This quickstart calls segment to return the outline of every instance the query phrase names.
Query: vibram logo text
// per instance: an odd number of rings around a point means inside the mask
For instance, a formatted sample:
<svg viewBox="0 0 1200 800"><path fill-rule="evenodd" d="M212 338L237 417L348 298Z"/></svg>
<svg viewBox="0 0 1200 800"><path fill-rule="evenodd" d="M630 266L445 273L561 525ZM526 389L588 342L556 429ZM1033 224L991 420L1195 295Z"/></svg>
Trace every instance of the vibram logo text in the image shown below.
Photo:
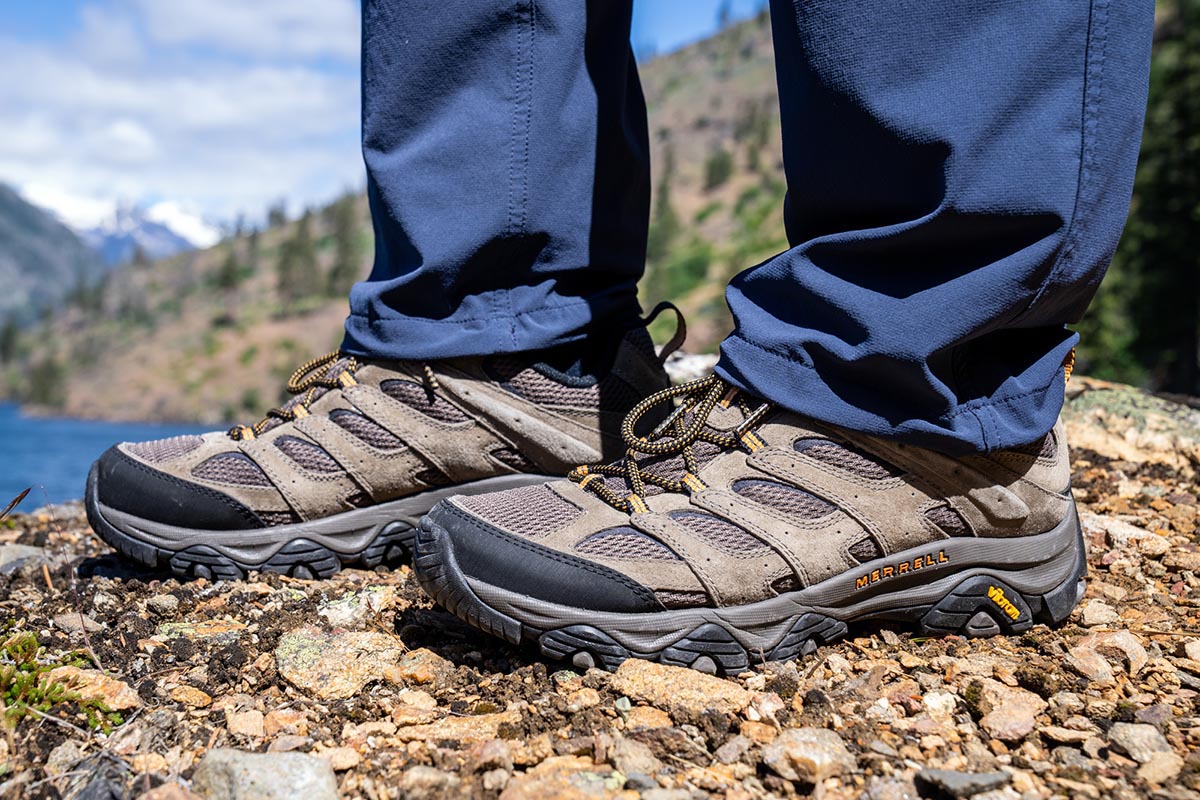
<svg viewBox="0 0 1200 800"><path fill-rule="evenodd" d="M1002 588L994 585L989 585L987 596L991 600L1008 616L1014 620L1018 619L1021 612L1006 596Z"/></svg>
<svg viewBox="0 0 1200 800"><path fill-rule="evenodd" d="M909 573L943 564L949 563L949 559L944 550L940 550L935 554L929 554L876 569L871 572L856 579L855 586L856 590L865 588L878 582Z"/></svg>

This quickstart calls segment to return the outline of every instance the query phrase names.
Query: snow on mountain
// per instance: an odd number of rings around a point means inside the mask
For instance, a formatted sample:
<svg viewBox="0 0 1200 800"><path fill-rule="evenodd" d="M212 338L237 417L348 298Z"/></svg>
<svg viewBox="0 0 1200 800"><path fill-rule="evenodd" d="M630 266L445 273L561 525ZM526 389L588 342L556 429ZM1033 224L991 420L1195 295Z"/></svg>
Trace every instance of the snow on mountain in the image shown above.
<svg viewBox="0 0 1200 800"><path fill-rule="evenodd" d="M22 188L26 199L52 212L65 224L75 230L86 243L100 254L106 264L117 264L131 260L139 249L150 259L164 258L186 250L210 247L222 238L219 229L172 201L163 201L144 207L117 201L78 197L46 187L30 185Z"/></svg>

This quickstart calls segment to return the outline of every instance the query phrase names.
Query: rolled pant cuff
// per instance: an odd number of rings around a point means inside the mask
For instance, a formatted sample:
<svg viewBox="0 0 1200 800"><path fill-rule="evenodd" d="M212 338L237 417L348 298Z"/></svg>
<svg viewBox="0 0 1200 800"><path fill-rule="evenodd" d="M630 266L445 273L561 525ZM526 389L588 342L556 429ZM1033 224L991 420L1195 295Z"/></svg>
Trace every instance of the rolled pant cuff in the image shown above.
<svg viewBox="0 0 1200 800"><path fill-rule="evenodd" d="M604 325L618 326L628 320L635 320L640 312L635 296L630 293L627 303L613 304L598 318L594 302L584 299L514 313L464 318L460 315L439 319L408 317L373 318L365 314L350 313L345 324L345 334L341 349L348 354L372 358L403 360L437 359L510 353L542 349L581 340Z"/></svg>
<svg viewBox="0 0 1200 800"><path fill-rule="evenodd" d="M1065 398L1065 376L1059 355L1051 354L1038 363L1036 373L1005 382L1005 389L989 397L954 405L949 411L924 417L890 412L896 390L888 388L888 379L881 376L878 389L856 387L858 396L878 398L873 410L851 401L830 387L831 381L817 369L733 334L721 343L721 357L714 370L730 384L789 410L827 424L956 455L993 452L1030 443L1045 435L1056 423Z"/></svg>

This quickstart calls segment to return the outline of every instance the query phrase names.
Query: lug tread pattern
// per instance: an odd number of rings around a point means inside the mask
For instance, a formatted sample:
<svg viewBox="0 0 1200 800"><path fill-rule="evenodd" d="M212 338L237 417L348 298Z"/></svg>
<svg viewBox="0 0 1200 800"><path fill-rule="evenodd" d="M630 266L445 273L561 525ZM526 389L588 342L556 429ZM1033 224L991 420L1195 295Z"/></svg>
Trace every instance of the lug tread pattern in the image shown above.
<svg viewBox="0 0 1200 800"><path fill-rule="evenodd" d="M789 660L814 654L820 646L838 641L850 632L848 622L813 610L794 617L777 643L769 649L746 650L730 630L714 622L704 622L661 650L635 653L595 625L573 624L540 631L488 606L470 587L454 560L449 534L426 517L420 522L414 547L414 568L422 588L439 604L471 625L516 645L533 642L545 658L569 662L582 671L596 666L613 672L627 659L636 657L723 675L736 675L758 662ZM1041 595L1024 595L997 578L980 574L963 579L934 604L890 609L876 617L917 623L918 632L925 635L948 635L985 636L1026 631L1037 622L1055 626L1064 622L1082 596L1087 561L1080 537L1074 570L1057 586Z"/></svg>
<svg viewBox="0 0 1200 800"><path fill-rule="evenodd" d="M99 511L89 484L87 503L89 521L98 536L125 557L151 570L167 569L182 579L243 580L252 572L273 572L306 579L328 578L346 567L359 566L369 569L383 565L399 564L407 559L412 551L415 529L406 523L397 521L384 526L364 549L356 553L340 554L301 536L286 542L264 562L254 562L236 559L208 545L194 545L175 551L152 545L130 535L109 522Z"/></svg>

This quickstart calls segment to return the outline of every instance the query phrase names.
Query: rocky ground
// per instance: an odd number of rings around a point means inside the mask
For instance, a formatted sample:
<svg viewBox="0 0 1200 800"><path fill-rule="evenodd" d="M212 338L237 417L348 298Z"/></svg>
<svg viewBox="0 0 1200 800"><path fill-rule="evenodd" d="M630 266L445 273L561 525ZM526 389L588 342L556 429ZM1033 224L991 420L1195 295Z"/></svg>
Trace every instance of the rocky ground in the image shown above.
<svg viewBox="0 0 1200 800"><path fill-rule="evenodd" d="M264 575L246 582L180 582L167 575L132 571L91 534L77 505L13 515L0 531L0 640L32 632L42 645L38 660L69 697L0 728L0 798L37 798L459 797L541 798L842 797L900 798L1200 797L1200 564L1196 470L1200 463L1200 411L1086 379L1073 381L1068 415L1074 448L1075 490L1084 515L1091 573L1086 599L1063 629L1038 628L1018 638L930 640L883 628L864 629L800 662L764 665L729 680L645 662L627 662L615 673L576 673L478 634L425 601L407 568L386 572L348 571L327 582ZM89 723L87 697L121 715ZM11 672L13 655L0 656L0 679Z"/></svg>

